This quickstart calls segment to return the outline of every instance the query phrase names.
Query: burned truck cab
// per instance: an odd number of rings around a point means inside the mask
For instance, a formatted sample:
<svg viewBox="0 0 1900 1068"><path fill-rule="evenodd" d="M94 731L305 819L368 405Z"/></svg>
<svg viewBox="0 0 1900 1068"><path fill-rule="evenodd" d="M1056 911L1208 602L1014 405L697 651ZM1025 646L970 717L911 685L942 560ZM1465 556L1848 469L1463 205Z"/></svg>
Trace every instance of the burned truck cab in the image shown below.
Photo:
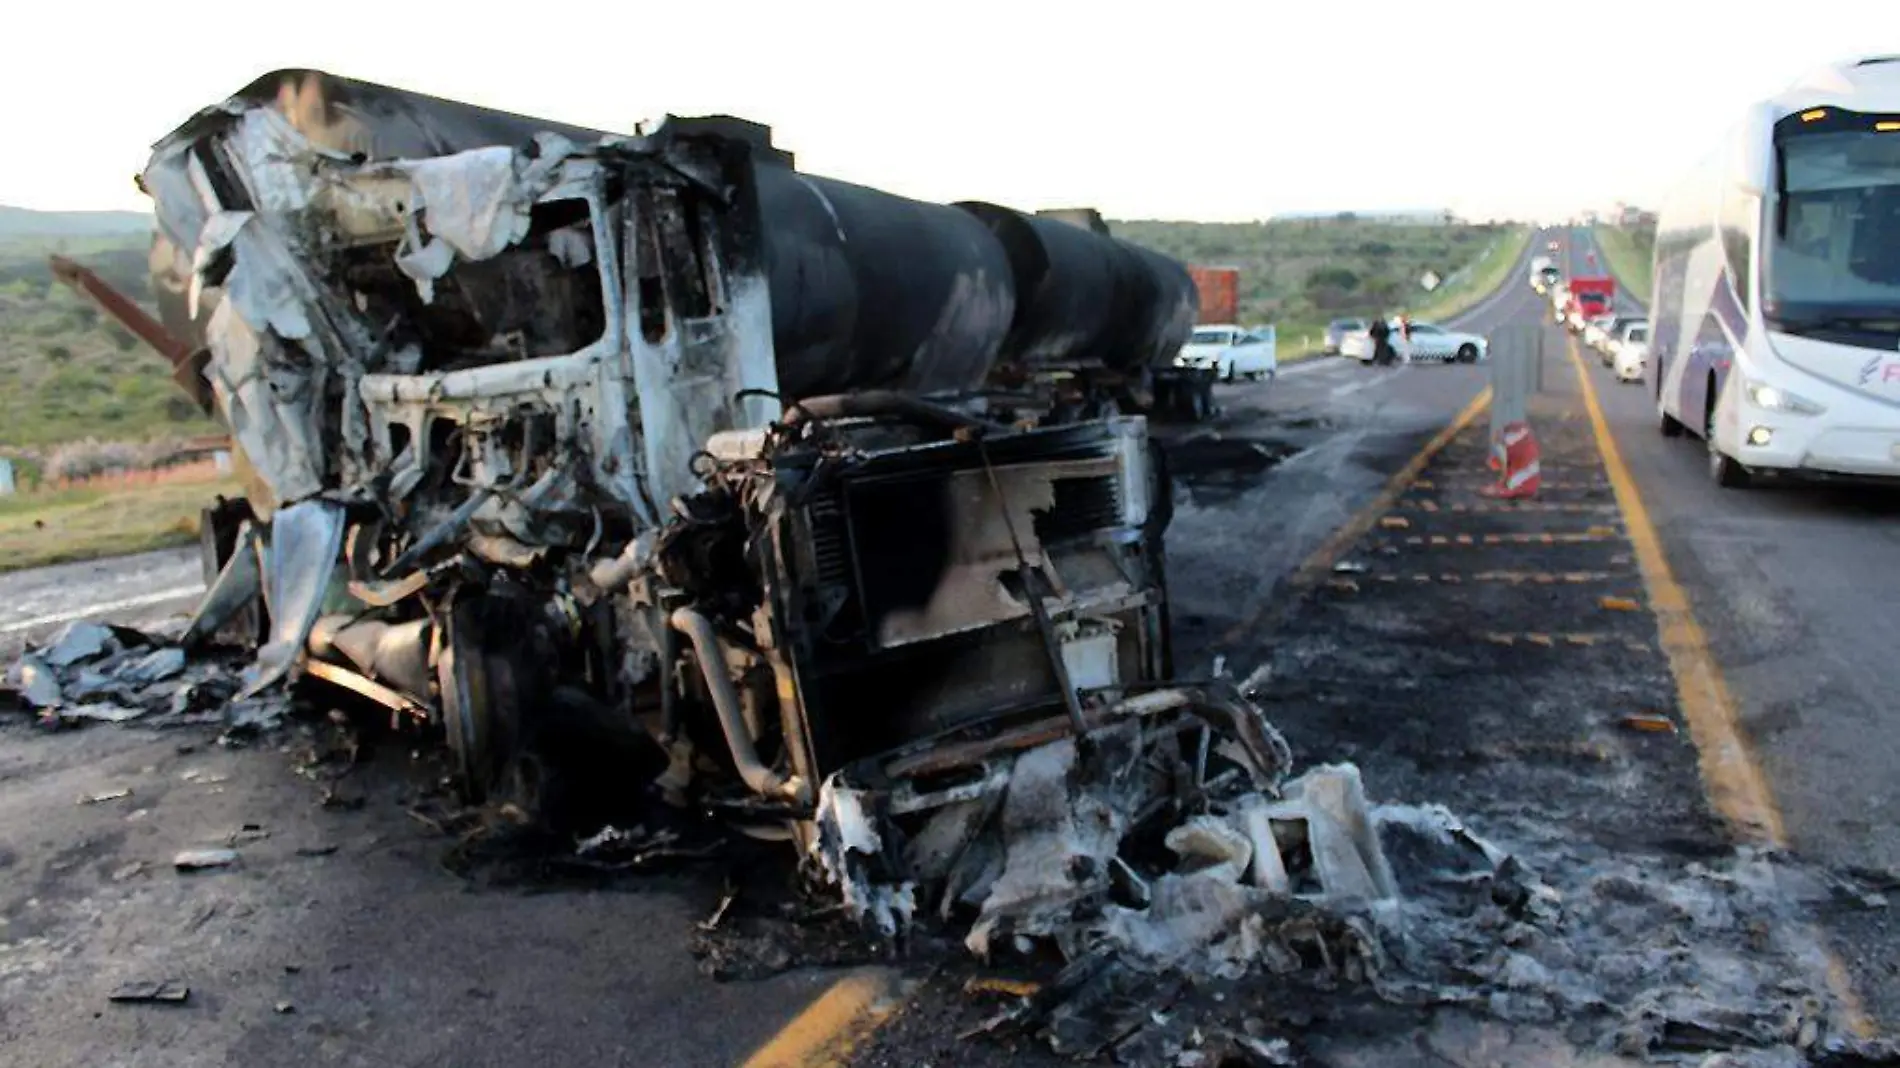
<svg viewBox="0 0 1900 1068"><path fill-rule="evenodd" d="M1253 710L1197 689L1172 688L1162 544L1171 490L1142 418L1117 416L1046 426L990 386L998 356L1116 343L1111 323L1145 322L1141 346L1167 345L1192 288L1091 234L1122 274L1093 306L1084 290L1060 290L1065 315L1031 314L1051 290L1043 257L1031 292L1022 254L995 238L1007 209L927 205L798 172L762 127L727 118L676 120L630 138L576 129L302 70L267 77L160 142L143 179L158 208L153 280L169 327L201 352L209 391L255 477L246 523L211 542L229 547L186 640L201 645L246 607L267 618L241 697L309 678L349 690L447 738L464 792L475 801L502 790L533 802L552 752L601 748L556 736L582 707L597 736L638 739L624 789L722 815L755 834L793 834L843 882L871 849L867 819L921 818L998 795L1016 753L1152 717L1197 716L1233 729L1257 779L1284 765L1284 753Z"/></svg>

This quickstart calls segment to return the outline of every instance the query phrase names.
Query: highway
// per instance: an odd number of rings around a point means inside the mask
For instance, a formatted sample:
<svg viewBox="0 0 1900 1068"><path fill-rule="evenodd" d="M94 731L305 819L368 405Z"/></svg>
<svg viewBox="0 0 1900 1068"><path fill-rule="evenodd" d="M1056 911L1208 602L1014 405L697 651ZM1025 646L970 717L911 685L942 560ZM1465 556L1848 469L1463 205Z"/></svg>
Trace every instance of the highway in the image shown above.
<svg viewBox="0 0 1900 1068"><path fill-rule="evenodd" d="M1657 432L1652 383L1620 385L1592 360L1606 414L1729 687L1783 818L1787 843L1800 856L1828 867L1900 868L1900 823L1892 817L1900 800L1900 701L1895 700L1894 636L1900 633L1900 600L1893 595L1890 566L1900 557L1900 494L1885 489L1760 485L1743 490L1719 489L1707 475L1703 445L1694 437L1667 439ZM1832 911L1826 921L1873 1017L1900 1023L1900 934L1886 909ZM1608 263L1588 229L1550 234L1567 242L1568 273L1591 273L1588 257ZM1640 310L1648 293L1635 300L1619 292L1619 305Z"/></svg>
<svg viewBox="0 0 1900 1068"><path fill-rule="evenodd" d="M1157 427L1177 481L1167 560L1180 671L1254 677L1301 764L1355 761L1377 800L1443 804L1544 870L1575 915L1566 954L1588 961L1665 945L1676 954L1767 929L1759 963L1778 982L1815 921L1872 1019L1896 1020L1890 962L1900 957L1883 909L1787 890L1799 902L1721 923L1699 908L1707 867L1729 864L1746 838L1724 824L1720 787L1703 776L1695 725L1653 734L1618 725L1631 716L1683 718L1657 587L1640 567L1640 527L1650 523L1703 631L1802 871L1900 863L1889 797L1897 752L1880 642L1897 622L1877 564L1892 557L1894 501L1860 491L1718 491L1692 441L1659 437L1643 387L1621 386L1590 360L1586 392L1543 303L1514 269L1502 290L1447 326L1488 333L1497 345L1544 346L1544 389L1531 408L1550 473L1535 508L1485 505L1484 365L1370 368L1334 359L1288 368L1273 382L1220 387L1220 416L1208 426ZM338 771L329 728L307 726L278 748L223 750L204 733L93 729L44 735L0 726L0 1040L20 1063L791 1065L837 1062L814 1054L881 1002L894 1009L846 1061L863 1065L1060 1063L1040 1045L959 1037L994 1007L963 992L973 966L953 941L924 941L914 961L871 960L777 922L771 901L742 897L722 923L769 978L713 981L699 922L772 865L756 853L668 874L576 879L481 838L472 860L430 792L440 767L402 738L370 745L338 783L345 804L319 805L318 779ZM1500 1023L1467 1011L1299 1003L1285 1019L1313 1065L1634 1064L1507 998ZM63 572L12 579L35 598L24 622L139 596L140 584L117 573L93 588ZM173 850L219 842L249 822L265 831L235 871L183 878L169 870ZM186 980L197 1002L157 1012L103 1001L119 981ZM183 558L139 562L165 594L190 583ZM1675 955L1669 969L1627 968L1631 991L1690 974ZM1592 394L1621 461L1609 460L1587 417ZM1641 496L1635 512L1611 490L1624 468ZM73 801L124 789L131 795L94 805ZM1605 598L1643 606L1608 612Z"/></svg>

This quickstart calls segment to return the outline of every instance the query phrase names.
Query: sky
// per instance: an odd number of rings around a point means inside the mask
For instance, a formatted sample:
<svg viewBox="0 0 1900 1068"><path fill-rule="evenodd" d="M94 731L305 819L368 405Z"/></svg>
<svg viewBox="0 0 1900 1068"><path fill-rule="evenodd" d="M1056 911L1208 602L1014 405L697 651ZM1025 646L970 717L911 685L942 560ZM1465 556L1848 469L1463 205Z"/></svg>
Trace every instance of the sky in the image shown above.
<svg viewBox="0 0 1900 1068"><path fill-rule="evenodd" d="M343 0L299 4L65 3L14 5L0 59L0 204L46 209L145 209L131 181L152 143L194 113L273 69L298 66L614 131L660 116L729 113L769 124L801 169L926 200L986 199L1024 209L1092 205L1110 217L1250 221L1283 212L1445 207L1472 218L1558 218L1621 200L1650 205L1747 107L1817 64L1900 47L1894 0L1806 0L1769 18L1741 17L1739 4L1656 0L1527 3L1522 0L1347 0L1075 3L1046 0L868 3L822 0L494 4Z"/></svg>

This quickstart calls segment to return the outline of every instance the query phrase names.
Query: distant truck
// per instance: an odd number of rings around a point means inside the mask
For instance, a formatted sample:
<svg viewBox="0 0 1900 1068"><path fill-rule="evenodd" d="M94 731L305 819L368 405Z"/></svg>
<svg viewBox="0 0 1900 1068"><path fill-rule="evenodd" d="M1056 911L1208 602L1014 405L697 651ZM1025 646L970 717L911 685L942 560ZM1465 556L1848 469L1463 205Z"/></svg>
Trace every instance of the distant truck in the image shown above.
<svg viewBox="0 0 1900 1068"><path fill-rule="evenodd" d="M1591 319L1613 313L1615 288L1614 278L1606 276L1592 277L1573 277L1568 284L1569 293L1564 310L1564 322L1574 331L1582 331Z"/></svg>
<svg viewBox="0 0 1900 1068"><path fill-rule="evenodd" d="M1197 325L1229 324L1239 322L1238 295L1239 269L1232 267L1198 266L1189 265L1188 269L1190 276L1199 292L1199 308Z"/></svg>

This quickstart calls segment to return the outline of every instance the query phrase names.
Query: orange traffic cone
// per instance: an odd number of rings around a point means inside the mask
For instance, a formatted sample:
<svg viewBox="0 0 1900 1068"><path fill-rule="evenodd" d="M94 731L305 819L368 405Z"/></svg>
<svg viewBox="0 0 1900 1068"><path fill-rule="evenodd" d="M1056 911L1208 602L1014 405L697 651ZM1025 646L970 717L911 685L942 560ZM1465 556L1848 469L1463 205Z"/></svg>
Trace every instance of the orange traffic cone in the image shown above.
<svg viewBox="0 0 1900 1068"><path fill-rule="evenodd" d="M1541 485L1540 453L1534 434L1526 421L1514 421L1505 427L1495 448L1490 466L1501 472L1498 484L1480 490L1484 496L1502 498L1526 498L1535 496Z"/></svg>

